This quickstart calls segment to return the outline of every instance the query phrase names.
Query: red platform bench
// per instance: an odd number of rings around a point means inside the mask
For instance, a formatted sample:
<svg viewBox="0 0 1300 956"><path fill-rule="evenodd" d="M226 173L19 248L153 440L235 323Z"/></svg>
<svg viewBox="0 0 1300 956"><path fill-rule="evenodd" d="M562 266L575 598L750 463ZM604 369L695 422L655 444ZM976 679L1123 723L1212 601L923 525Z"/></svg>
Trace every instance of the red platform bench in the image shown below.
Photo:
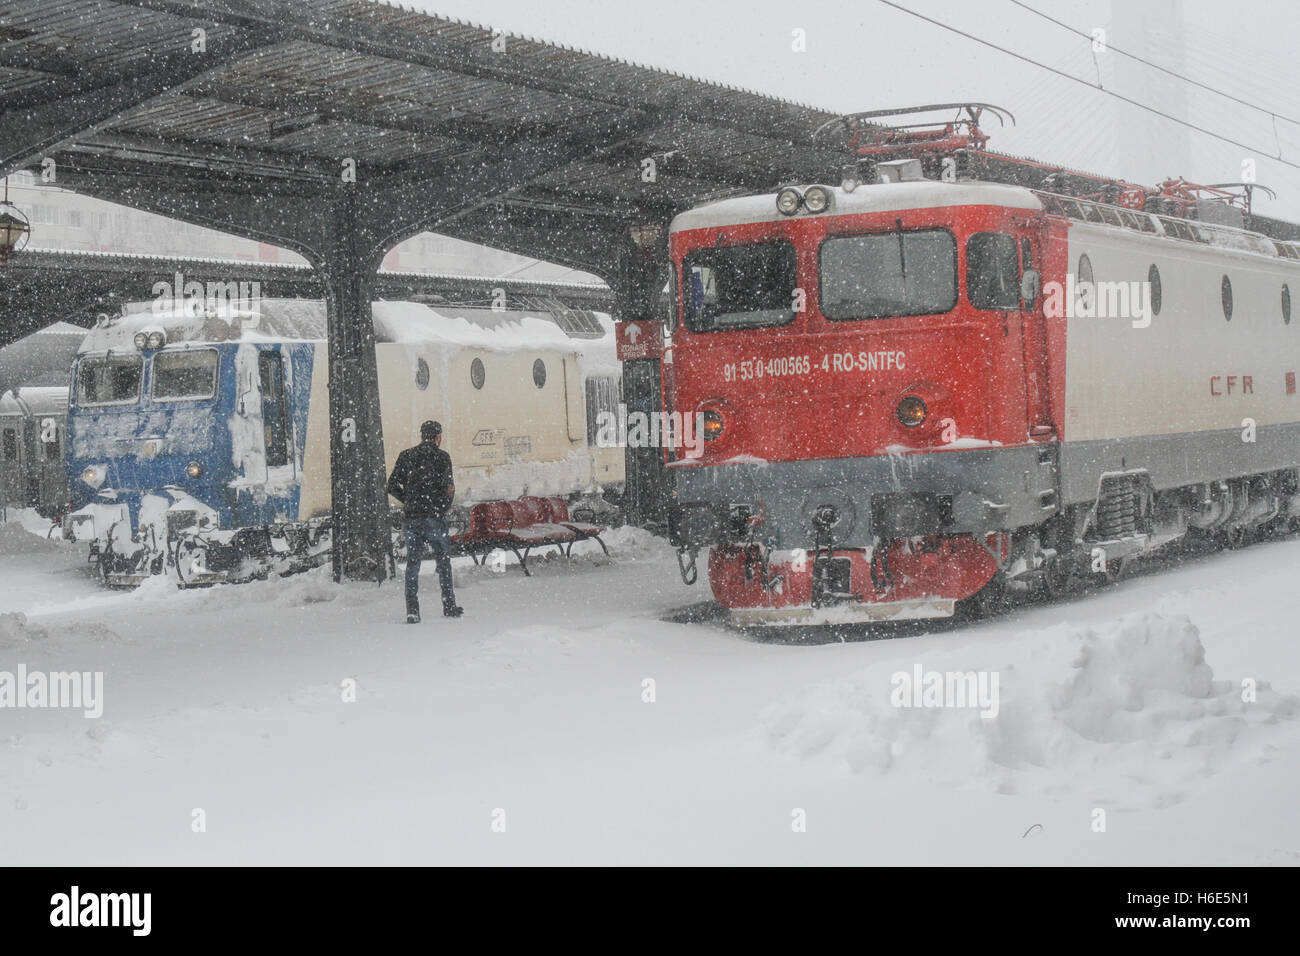
<svg viewBox="0 0 1300 956"><path fill-rule="evenodd" d="M467 531L451 536L456 553L468 554L476 564L485 563L490 553L497 548L508 550L516 555L525 574L530 576L526 561L533 550L554 545L565 557L570 557L573 544L585 540L595 540L607 556L609 550L599 535L606 529L598 525L571 520L563 498L526 496L517 500L484 502L471 506Z"/></svg>

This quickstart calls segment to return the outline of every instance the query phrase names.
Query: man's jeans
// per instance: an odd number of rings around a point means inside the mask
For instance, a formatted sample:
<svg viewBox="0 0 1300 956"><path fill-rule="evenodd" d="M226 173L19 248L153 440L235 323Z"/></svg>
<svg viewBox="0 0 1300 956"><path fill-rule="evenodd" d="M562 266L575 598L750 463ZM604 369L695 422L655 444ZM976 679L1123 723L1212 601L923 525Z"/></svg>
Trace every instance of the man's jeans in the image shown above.
<svg viewBox="0 0 1300 956"><path fill-rule="evenodd" d="M446 520L441 518L405 518L404 527L407 550L407 561L405 575L405 594L408 608L417 602L419 575L426 543L432 548L438 571L443 605L447 607L455 604L450 559L451 547Z"/></svg>

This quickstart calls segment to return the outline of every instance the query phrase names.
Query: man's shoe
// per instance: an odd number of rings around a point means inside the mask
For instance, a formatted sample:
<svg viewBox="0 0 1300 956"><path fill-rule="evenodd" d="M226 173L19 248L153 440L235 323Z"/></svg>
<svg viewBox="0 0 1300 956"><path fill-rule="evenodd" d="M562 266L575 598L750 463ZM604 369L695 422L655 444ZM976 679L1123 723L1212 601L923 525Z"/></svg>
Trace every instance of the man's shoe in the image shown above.
<svg viewBox="0 0 1300 956"><path fill-rule="evenodd" d="M420 623L420 616L418 611L413 612L408 612L406 616L406 623L411 624L415 624Z"/></svg>
<svg viewBox="0 0 1300 956"><path fill-rule="evenodd" d="M445 605L443 611L445 617L459 617L463 615L464 611L462 607L455 605Z"/></svg>

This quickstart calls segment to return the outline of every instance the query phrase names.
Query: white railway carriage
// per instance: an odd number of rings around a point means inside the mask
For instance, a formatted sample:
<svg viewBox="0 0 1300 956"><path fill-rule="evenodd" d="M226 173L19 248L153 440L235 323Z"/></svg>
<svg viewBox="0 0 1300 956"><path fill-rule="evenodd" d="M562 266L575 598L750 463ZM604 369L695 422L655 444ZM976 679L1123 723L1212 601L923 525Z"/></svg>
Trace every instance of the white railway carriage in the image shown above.
<svg viewBox="0 0 1300 956"><path fill-rule="evenodd" d="M1294 383L1300 367L1300 326L1292 326L1291 291L1300 287L1299 247L1233 228L1127 212L1137 227L1074 221L1069 224L1061 279L1096 283L1094 314L1065 316L1063 393L1060 400L1062 497L1068 503L1095 499L1101 474L1143 467L1157 490L1295 467L1300 457L1300 400Z"/></svg>
<svg viewBox="0 0 1300 956"><path fill-rule="evenodd" d="M55 517L63 512L67 503L67 488L64 466L64 437L67 402L67 388L42 386L18 388L0 395L0 512L7 507L28 507L47 517Z"/></svg>

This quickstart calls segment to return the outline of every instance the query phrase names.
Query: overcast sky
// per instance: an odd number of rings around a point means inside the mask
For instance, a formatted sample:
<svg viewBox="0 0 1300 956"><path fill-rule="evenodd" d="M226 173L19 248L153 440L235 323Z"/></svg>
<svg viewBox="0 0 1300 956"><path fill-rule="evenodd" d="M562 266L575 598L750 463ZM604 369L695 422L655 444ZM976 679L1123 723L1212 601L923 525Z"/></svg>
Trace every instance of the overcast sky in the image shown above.
<svg viewBox="0 0 1300 956"><path fill-rule="evenodd" d="M414 0L415 7L511 32L567 44L840 112L974 99L1004 105L1016 115L1016 129L994 131L991 148L1146 183L1181 174L1199 183L1240 180L1243 160L1256 159L1258 180L1278 190L1279 202L1257 206L1260 211L1300 220L1300 170L1269 160L1278 154L1300 164L1300 126L1172 79L1111 51L1094 56L1089 42L1007 0L897 0L905 7L1076 76L1240 142L1249 148L1223 143L913 17L875 0ZM1027 5L1084 32L1105 28L1108 43L1285 117L1300 119L1300 5L1282 0L1187 0L1024 0ZM790 40L796 27L807 32L807 52L793 53Z"/></svg>

